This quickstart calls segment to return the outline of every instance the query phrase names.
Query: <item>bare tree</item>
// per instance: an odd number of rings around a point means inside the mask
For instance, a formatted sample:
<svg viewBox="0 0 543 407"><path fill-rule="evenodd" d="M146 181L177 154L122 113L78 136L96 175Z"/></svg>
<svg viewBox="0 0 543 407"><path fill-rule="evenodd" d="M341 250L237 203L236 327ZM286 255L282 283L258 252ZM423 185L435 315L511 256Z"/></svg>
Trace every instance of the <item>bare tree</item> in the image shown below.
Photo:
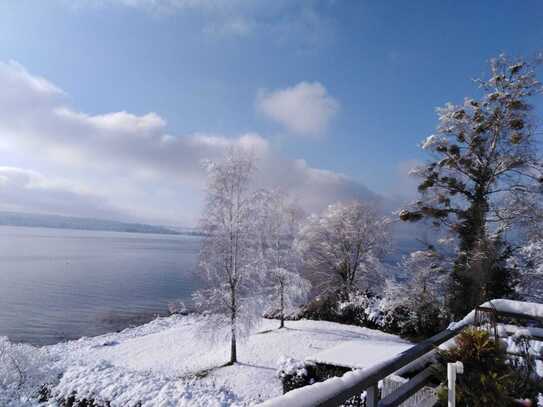
<svg viewBox="0 0 543 407"><path fill-rule="evenodd" d="M379 272L380 260L384 254L388 238L387 226L389 222L383 217L371 206L356 201L348 203L338 203L330 206L319 216L311 216L301 229L297 244L305 265L309 268L322 290L336 292L347 296L356 288L360 288L362 281L367 283Z"/></svg>
<svg viewBox="0 0 543 407"><path fill-rule="evenodd" d="M193 298L197 307L209 311L208 323L203 332L213 340L229 337L231 345L229 365L237 362L237 341L248 334L251 328L260 320L259 293L260 268L256 266L254 251L255 226L254 215L254 195L250 188L251 179L255 171L255 161L252 155L240 149L230 149L221 162L207 162L208 182L206 203L201 225L205 234L200 255L200 267L210 287L196 292Z"/></svg>

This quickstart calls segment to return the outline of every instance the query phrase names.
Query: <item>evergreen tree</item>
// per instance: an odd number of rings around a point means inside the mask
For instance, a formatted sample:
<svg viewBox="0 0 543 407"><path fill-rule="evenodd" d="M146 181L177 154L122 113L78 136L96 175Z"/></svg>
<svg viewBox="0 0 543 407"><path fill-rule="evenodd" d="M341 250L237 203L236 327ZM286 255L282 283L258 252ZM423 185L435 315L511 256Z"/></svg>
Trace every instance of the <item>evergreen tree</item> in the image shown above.
<svg viewBox="0 0 543 407"><path fill-rule="evenodd" d="M521 202L533 202L533 196L541 193L542 167L534 142L534 120L529 99L542 91L541 85L536 79L533 65L521 60L512 62L503 55L491 61L491 78L477 81L484 94L478 99L466 99L463 105L448 105L438 110L439 124L436 134L430 136L422 143L422 148L432 153L432 160L412 171L423 180L418 188L422 198L409 208L400 212L400 218L405 221L416 221L429 218L436 225L444 225L458 237L459 249L452 273L449 306L453 317L461 316L487 298L507 295L511 288L510 276L503 264L503 255L507 254L500 237L499 242L489 238L490 234L504 230L526 213ZM494 262L491 266L481 259L490 252L494 253Z"/></svg>

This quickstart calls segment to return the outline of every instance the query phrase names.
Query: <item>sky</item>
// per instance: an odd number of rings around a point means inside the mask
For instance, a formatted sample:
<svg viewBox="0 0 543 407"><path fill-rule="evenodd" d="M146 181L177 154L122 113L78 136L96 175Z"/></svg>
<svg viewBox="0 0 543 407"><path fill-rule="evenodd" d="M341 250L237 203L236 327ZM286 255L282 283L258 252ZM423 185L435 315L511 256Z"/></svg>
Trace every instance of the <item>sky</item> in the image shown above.
<svg viewBox="0 0 543 407"><path fill-rule="evenodd" d="M461 103L465 97L479 94L472 80L486 74L488 60L502 52L515 56L531 57L543 49L543 2L537 0L513 1L452 1L258 0L21 0L0 2L0 210L26 211L187 226L195 225L200 217L205 183L201 162L205 159L218 159L228 146L239 145L257 152L260 185L285 189L311 213L339 200L380 198L393 202L414 198L416 183L407 176L409 168L426 158L419 142L433 132L437 123L435 108L448 102Z"/></svg>

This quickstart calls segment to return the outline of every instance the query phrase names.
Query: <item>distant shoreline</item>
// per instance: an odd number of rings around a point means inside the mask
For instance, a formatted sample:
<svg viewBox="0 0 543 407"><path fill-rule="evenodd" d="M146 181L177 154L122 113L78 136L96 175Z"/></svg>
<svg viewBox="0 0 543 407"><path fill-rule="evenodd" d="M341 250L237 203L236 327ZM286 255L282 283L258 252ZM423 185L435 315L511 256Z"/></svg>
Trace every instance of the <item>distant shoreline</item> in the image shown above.
<svg viewBox="0 0 543 407"><path fill-rule="evenodd" d="M106 231L130 233L158 234L165 235L177 235L202 236L201 232L195 229L185 228L178 230L174 227L152 225L148 224L124 222L108 220L89 218L71 217L58 215L36 214L9 212L4 212L0 211L0 226L23 227L45 228L75 230L100 231Z"/></svg>

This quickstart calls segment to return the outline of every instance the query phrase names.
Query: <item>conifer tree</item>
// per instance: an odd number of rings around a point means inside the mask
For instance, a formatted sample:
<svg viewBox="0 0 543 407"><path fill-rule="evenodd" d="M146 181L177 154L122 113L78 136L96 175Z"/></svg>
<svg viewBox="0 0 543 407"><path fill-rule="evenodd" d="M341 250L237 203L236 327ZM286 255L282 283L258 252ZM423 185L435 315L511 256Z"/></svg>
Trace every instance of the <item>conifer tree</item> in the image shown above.
<svg viewBox="0 0 543 407"><path fill-rule="evenodd" d="M542 167L534 141L535 122L530 98L542 92L542 87L536 78L534 65L521 60L513 61L502 55L490 61L490 78L477 81L482 91L482 96L477 99L466 98L462 105L448 104L438 110L439 122L436 133L428 137L422 144L422 148L430 152L432 159L412 172L422 179L418 189L422 197L410 207L400 212L400 218L405 221L416 221L429 218L436 226L446 226L458 239L459 247L450 282L449 308L453 316L461 316L487 298L507 296L512 286L508 281L496 281L509 278L505 269L498 272L488 272L477 266L477 258L495 251L503 242L492 241L491 235L499 234L526 214L524 202L533 202L533 197L542 191Z"/></svg>

